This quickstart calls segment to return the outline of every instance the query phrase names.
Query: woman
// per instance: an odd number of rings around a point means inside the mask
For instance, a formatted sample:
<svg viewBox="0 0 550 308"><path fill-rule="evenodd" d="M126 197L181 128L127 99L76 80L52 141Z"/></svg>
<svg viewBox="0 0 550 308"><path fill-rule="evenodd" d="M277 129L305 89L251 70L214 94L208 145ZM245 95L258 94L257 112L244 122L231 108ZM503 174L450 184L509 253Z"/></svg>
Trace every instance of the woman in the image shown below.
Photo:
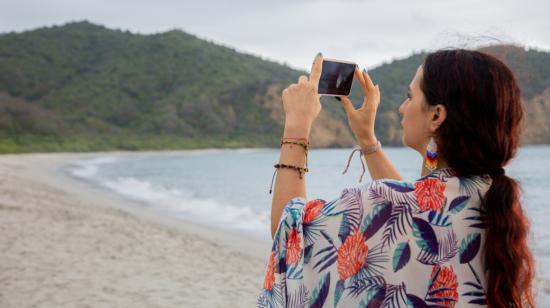
<svg viewBox="0 0 550 308"><path fill-rule="evenodd" d="M310 77L302 76L282 93L285 116L285 126L279 163L288 167L276 165L278 172L272 204L272 233L274 240L258 305L270 307L368 307L463 307L485 305L492 307L534 307L532 284L534 273L533 259L528 244L529 224L520 204L520 187L515 180L505 175L503 167L514 157L518 149L523 113L519 88L510 69L496 58L480 52L459 49L437 51L428 55L410 83L407 97L398 110L403 116L403 143L424 155L421 177L413 182L404 181L382 150L374 132L375 115L380 99L380 92L365 71L354 73L366 95L362 107L356 110L347 97L340 97L351 127L364 154L373 181L360 187L344 189L339 197L331 201L316 199L306 201L304 172L310 128L321 107L316 87L321 73L322 54L315 58Z"/></svg>

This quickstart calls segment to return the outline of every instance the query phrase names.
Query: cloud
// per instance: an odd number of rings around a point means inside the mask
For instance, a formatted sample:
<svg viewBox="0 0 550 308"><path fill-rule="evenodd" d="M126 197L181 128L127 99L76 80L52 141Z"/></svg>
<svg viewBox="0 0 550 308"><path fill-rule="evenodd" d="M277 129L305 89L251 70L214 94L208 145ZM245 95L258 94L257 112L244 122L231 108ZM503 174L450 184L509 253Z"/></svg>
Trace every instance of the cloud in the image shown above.
<svg viewBox="0 0 550 308"><path fill-rule="evenodd" d="M21 0L0 2L0 32L18 31L83 19L109 27L147 34L177 28L206 39L302 69L308 70L313 56L320 50L328 57L351 60L369 68L398 57L408 56L414 51L427 50L450 46L474 47L480 44L502 41L517 43L550 50L550 38L546 32L550 27L550 19L546 16L549 6L545 1L520 2L516 1L478 1L468 0L459 2L427 1L364 1L356 0L292 1L288 0L274 1L243 0L225 1L217 0L186 1L166 0L161 1L127 0L112 1L104 0L85 1L51 0L38 1Z"/></svg>

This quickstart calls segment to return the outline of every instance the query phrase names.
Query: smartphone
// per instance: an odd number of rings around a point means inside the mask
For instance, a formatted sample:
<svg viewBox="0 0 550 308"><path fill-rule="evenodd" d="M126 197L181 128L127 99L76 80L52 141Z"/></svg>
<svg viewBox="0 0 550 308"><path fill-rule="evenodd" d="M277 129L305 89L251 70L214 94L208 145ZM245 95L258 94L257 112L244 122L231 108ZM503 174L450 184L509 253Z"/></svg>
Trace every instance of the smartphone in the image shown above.
<svg viewBox="0 0 550 308"><path fill-rule="evenodd" d="M354 72L357 65L354 63L340 60L330 59L323 59L322 67L322 71L319 82L318 89L318 94L330 96L348 96L351 90L354 77Z"/></svg>

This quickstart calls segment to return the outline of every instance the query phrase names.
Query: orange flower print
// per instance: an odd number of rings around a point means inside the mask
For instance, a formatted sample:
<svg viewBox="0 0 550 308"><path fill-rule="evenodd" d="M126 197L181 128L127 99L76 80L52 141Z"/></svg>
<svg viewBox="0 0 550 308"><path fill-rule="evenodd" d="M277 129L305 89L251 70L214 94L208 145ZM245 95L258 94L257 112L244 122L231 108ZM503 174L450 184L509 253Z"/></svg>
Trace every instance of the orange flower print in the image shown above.
<svg viewBox="0 0 550 308"><path fill-rule="evenodd" d="M338 250L337 263L337 268L341 281L355 274L365 265L368 252L368 248L363 233L356 229L346 238L346 239L343 245L340 246Z"/></svg>
<svg viewBox="0 0 550 308"><path fill-rule="evenodd" d="M453 270L452 266L444 267L438 266L440 265L435 265L432 270L432 283L430 287L426 298L428 301L435 302L439 305L445 307L454 307L458 299L458 295L457 288L458 286L457 277Z"/></svg>
<svg viewBox="0 0 550 308"><path fill-rule="evenodd" d="M264 280L264 289L271 291L275 282L275 262L274 260L275 256L275 252L272 252L269 259L267 269Z"/></svg>
<svg viewBox="0 0 550 308"><path fill-rule="evenodd" d="M325 204L325 201L321 199L315 199L307 202L304 208L305 213L304 218L304 223L306 224L310 222L316 218Z"/></svg>
<svg viewBox="0 0 550 308"><path fill-rule="evenodd" d="M301 252L300 243L300 238L298 233L295 228L292 228L288 236L286 248L286 264L293 264L297 262L299 260Z"/></svg>
<svg viewBox="0 0 550 308"><path fill-rule="evenodd" d="M444 207L445 201L444 191L446 186L445 182L441 181L440 179L434 178L428 178L415 182L415 188L414 192L420 209L422 211L434 210L438 210Z"/></svg>

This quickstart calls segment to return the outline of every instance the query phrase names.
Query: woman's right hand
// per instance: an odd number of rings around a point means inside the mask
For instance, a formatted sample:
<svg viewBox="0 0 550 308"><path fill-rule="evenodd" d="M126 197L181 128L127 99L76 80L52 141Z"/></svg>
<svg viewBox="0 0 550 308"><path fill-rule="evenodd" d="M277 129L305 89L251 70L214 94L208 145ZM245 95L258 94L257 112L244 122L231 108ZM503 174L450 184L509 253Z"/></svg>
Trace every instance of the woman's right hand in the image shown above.
<svg viewBox="0 0 550 308"><path fill-rule="evenodd" d="M376 87L364 69L361 73L358 67L355 68L354 76L358 81L365 95L363 104L359 109L355 109L352 103L347 96L340 96L342 104L348 117L348 122L357 139L359 144L371 145L377 142L377 139L374 130L376 113L380 100L380 92L378 84Z"/></svg>

